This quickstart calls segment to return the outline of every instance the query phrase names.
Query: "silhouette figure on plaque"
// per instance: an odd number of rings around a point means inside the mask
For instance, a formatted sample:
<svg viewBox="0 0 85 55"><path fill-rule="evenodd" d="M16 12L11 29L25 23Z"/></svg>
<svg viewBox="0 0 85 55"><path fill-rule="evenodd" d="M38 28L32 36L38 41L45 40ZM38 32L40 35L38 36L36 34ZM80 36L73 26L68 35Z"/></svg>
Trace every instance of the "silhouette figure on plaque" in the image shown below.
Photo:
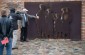
<svg viewBox="0 0 85 55"><path fill-rule="evenodd" d="M62 27L62 38L67 38L65 39L70 38L70 27L72 20L70 17L70 12L68 8L66 6L65 8L61 8L61 13L62 11L61 15Z"/></svg>
<svg viewBox="0 0 85 55"><path fill-rule="evenodd" d="M47 13L46 9L47 11L47 6L43 4L40 4L39 6L40 10L38 11L37 16L39 16L38 24L37 22L38 28L39 38L42 38L46 36L46 19L45 21Z"/></svg>
<svg viewBox="0 0 85 55"><path fill-rule="evenodd" d="M55 14L56 17L54 23L55 35L56 38L60 38L62 34L62 28L63 30L62 23L61 15L56 13Z"/></svg>
<svg viewBox="0 0 85 55"><path fill-rule="evenodd" d="M53 10L49 7L47 10L48 13L46 17L46 34L48 38L54 38L54 22L55 16Z"/></svg>

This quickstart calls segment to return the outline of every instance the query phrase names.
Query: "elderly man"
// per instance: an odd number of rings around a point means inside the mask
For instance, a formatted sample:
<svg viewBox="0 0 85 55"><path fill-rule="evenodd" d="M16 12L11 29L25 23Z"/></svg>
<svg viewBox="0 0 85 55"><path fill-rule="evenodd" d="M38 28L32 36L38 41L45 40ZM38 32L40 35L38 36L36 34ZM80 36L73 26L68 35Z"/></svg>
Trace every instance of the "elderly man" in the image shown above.
<svg viewBox="0 0 85 55"><path fill-rule="evenodd" d="M29 22L29 18L37 18L38 19L40 17L36 16L35 16L27 14L27 12L28 10L24 8L21 13L22 18L21 23L22 25L21 30L21 34L20 41L23 42L23 41L28 42L27 39L27 27Z"/></svg>

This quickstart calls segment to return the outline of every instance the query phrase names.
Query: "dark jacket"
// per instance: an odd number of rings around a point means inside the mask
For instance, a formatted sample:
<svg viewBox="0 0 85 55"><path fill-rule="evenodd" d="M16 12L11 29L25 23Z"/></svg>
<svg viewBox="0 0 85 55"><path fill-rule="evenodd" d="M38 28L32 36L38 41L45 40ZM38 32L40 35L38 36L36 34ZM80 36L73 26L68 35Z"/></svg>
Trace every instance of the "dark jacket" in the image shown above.
<svg viewBox="0 0 85 55"><path fill-rule="evenodd" d="M10 13L8 17L10 20L10 16L13 18L11 19L13 24L13 30L19 29L18 28L17 20L21 20L21 16L15 13Z"/></svg>
<svg viewBox="0 0 85 55"><path fill-rule="evenodd" d="M2 16L0 19L0 38L3 39L5 37L11 38L10 37L12 38L13 37L12 34L13 30L13 26L11 20L6 17L7 16ZM6 27L4 30L3 26L5 22L5 27Z"/></svg>

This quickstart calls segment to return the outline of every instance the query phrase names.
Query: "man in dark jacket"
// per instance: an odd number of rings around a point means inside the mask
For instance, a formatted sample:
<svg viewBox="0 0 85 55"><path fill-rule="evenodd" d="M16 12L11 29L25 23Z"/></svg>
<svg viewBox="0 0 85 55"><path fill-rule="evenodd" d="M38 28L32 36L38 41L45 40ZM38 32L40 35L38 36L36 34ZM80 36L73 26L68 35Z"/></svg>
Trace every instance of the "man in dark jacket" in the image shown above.
<svg viewBox="0 0 85 55"><path fill-rule="evenodd" d="M5 45L6 46L7 54L8 55L13 55L11 54L12 50L12 36L13 38L12 34L13 30L13 26L11 20L7 18L6 13L6 11L4 9L1 13L2 17L0 19L0 55L3 55L3 50ZM7 39L6 38L8 39L8 43L3 44L2 41L3 40Z"/></svg>
<svg viewBox="0 0 85 55"><path fill-rule="evenodd" d="M17 20L21 20L21 16L15 13L16 9L15 11L15 8L11 8L10 11L10 13L8 17L9 17L10 20L11 18L13 25L13 30L17 30L18 28Z"/></svg>
<svg viewBox="0 0 85 55"><path fill-rule="evenodd" d="M12 49L14 49L18 47L16 46L18 37L17 35L18 31L18 24L17 24L19 19L20 20L21 20L21 16L20 15L15 13L16 9L15 11L15 8L11 8L10 11L10 12L9 16L8 16L11 21L12 19L13 27L13 38Z"/></svg>

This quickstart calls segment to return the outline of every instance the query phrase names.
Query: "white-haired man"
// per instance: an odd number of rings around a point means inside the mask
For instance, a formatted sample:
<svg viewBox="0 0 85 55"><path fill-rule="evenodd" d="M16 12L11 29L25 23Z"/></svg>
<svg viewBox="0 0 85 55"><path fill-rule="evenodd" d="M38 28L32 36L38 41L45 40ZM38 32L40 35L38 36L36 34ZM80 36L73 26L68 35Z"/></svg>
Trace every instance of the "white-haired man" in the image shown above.
<svg viewBox="0 0 85 55"><path fill-rule="evenodd" d="M22 26L21 31L21 35L20 40L21 42L26 41L27 43L27 27L29 22L29 18L37 18L38 19L40 17L36 16L27 14L27 11L29 11L25 8L24 8L21 13L22 18L21 22Z"/></svg>

